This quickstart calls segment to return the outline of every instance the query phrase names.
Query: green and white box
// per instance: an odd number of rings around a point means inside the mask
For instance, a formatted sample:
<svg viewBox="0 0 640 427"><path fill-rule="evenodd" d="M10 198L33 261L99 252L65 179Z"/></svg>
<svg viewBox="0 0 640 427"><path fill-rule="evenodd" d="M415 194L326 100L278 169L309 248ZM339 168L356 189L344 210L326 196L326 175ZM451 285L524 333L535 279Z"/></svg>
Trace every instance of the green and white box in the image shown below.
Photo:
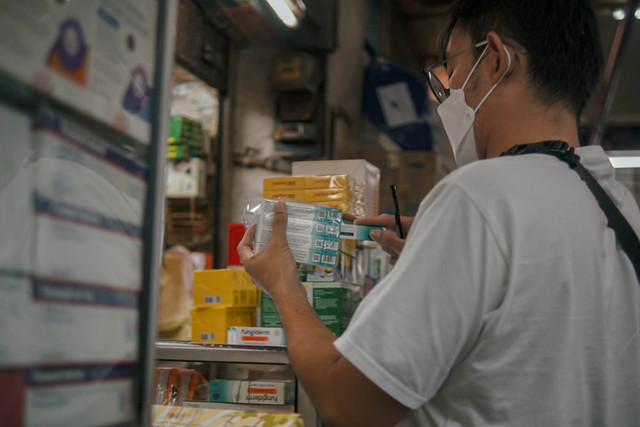
<svg viewBox="0 0 640 427"><path fill-rule="evenodd" d="M265 405L286 405L293 404L295 400L295 390L294 381L290 380L243 380L215 379L210 381L210 392L209 397L211 402L237 403L241 403Z"/></svg>

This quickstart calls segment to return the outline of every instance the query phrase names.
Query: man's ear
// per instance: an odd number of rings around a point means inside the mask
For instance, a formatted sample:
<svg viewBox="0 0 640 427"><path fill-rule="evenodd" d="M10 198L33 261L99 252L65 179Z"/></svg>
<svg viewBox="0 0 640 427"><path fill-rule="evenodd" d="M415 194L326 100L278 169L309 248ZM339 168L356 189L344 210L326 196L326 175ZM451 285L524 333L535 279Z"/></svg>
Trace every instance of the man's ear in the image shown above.
<svg viewBox="0 0 640 427"><path fill-rule="evenodd" d="M491 82L494 84L500 80L503 76L506 77L513 72L515 57L515 51L503 43L502 39L495 31L490 31L487 36L487 48L486 59L491 68Z"/></svg>

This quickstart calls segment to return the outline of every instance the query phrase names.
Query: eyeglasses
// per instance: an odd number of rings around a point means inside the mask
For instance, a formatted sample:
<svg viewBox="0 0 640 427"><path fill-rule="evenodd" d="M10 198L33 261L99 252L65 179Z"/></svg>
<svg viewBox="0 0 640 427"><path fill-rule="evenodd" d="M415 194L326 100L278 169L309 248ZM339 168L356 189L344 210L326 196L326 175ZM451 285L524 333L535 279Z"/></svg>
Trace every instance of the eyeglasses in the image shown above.
<svg viewBox="0 0 640 427"><path fill-rule="evenodd" d="M435 75L434 70L444 66L448 61L469 51L487 45L487 40L474 44L474 45L462 51L455 54L444 60L423 69L423 72L426 76L428 85L439 103L441 103L449 97L450 93L450 89L445 87L439 78ZM502 36L503 40L516 50L522 54L527 54L528 52L526 48L512 38Z"/></svg>
<svg viewBox="0 0 640 427"><path fill-rule="evenodd" d="M455 54L444 60L425 68L423 72L426 76L428 85L439 103L441 103L449 97L450 93L450 89L445 87L438 77L435 75L434 70L444 66L448 61L469 51L483 46L487 44L486 40L474 45L462 51Z"/></svg>

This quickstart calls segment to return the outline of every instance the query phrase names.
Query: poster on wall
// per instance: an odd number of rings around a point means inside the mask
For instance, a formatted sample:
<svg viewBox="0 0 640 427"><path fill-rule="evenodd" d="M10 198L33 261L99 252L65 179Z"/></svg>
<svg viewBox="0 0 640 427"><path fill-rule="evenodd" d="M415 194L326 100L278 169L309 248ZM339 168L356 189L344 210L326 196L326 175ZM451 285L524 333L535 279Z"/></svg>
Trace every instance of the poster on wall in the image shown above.
<svg viewBox="0 0 640 427"><path fill-rule="evenodd" d="M153 78L157 0L87 0L70 2L58 0L22 0L0 2L0 69L34 88L59 100L147 144L150 140L151 107L154 83Z"/></svg>

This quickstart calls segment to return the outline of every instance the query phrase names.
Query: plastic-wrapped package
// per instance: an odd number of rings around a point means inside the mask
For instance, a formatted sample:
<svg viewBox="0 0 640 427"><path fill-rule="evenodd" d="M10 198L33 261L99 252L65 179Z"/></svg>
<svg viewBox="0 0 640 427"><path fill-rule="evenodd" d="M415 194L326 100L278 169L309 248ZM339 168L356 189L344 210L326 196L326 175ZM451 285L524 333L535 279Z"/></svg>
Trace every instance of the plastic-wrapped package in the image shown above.
<svg viewBox="0 0 640 427"><path fill-rule="evenodd" d="M279 199L312 203L342 210L345 215L356 217L361 217L365 215L364 184L345 174L335 174L331 175L306 175L263 179L263 198L268 199Z"/></svg>
<svg viewBox="0 0 640 427"><path fill-rule="evenodd" d="M337 260L342 222L342 211L338 209L286 201L288 215L287 232L287 239L295 260L299 263L328 267L334 267ZM278 201L265 199L260 202L248 204L245 213L245 225L257 224L254 242L254 252L259 252L265 248L271 239L275 206Z"/></svg>

